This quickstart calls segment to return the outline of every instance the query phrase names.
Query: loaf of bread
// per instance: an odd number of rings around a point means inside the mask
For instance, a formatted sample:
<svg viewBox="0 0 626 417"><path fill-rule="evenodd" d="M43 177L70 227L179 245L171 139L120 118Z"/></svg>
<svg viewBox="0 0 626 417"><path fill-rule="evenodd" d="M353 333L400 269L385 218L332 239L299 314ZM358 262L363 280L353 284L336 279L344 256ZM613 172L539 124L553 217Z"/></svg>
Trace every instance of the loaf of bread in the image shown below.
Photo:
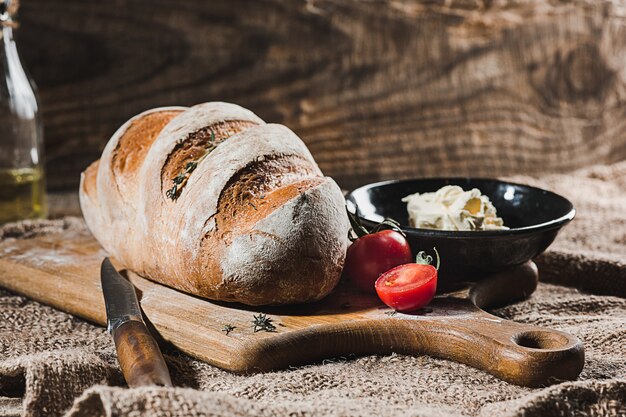
<svg viewBox="0 0 626 417"><path fill-rule="evenodd" d="M348 223L343 196L337 184L330 177L324 177L304 143L287 127L277 124L267 124L250 111L234 104L211 102L190 107L166 107L149 110L129 120L115 133L106 146L100 159L88 167L81 176L80 203L87 225L100 244L125 267L147 278L198 296L216 300L240 302L251 305L270 305L315 301L327 295L339 281L347 246Z"/></svg>

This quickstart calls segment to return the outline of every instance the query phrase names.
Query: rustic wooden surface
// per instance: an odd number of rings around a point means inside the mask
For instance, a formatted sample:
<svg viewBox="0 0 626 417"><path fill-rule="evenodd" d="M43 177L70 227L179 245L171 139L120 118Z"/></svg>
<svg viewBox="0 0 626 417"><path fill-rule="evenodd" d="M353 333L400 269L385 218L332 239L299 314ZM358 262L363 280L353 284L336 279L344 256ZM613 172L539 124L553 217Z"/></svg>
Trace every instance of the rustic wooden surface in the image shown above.
<svg viewBox="0 0 626 417"><path fill-rule="evenodd" d="M19 42L27 67L41 88L50 186L57 188L77 185L79 172L95 159L114 130L130 116L158 105L186 105L213 100L232 101L248 107L268 121L284 123L301 135L324 170L346 188L377 179L429 175L496 175L567 170L596 162L616 161L626 158L626 3L604 0L534 1L318 0L213 1L189 0L182 2L168 0L100 1L22 0Z"/></svg>
<svg viewBox="0 0 626 417"><path fill-rule="evenodd" d="M481 282L468 291L457 290L438 295L427 308L411 314L393 313L374 296L361 294L343 283L328 297L317 303L277 308L255 308L199 299L149 281L131 273L127 274L138 291L138 297L148 322L166 342L183 351L219 367L236 372L268 371L339 356L390 353L425 354L461 362L483 370L512 383L535 386L576 378L584 365L583 346L576 337L562 332L508 321L484 312L478 305L485 308L526 298L533 292L537 283L537 268L531 263ZM105 254L88 232L70 230L22 240L6 240L0 243L0 285L18 293L102 325L106 322L99 274L100 264ZM254 315L262 313L271 318L276 328L273 332L255 332L252 323ZM223 330L226 325L235 326L229 334Z"/></svg>

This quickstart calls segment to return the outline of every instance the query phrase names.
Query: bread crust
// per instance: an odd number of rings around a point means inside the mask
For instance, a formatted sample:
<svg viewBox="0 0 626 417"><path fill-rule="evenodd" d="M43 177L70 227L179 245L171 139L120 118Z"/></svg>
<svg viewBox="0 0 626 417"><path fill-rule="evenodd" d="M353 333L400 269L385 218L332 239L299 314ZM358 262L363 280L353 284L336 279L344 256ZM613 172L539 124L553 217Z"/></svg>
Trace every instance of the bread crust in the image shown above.
<svg viewBox="0 0 626 417"><path fill-rule="evenodd" d="M148 278L201 297L225 301L234 301L252 305L270 305L315 301L327 295L339 281L347 244L348 221L345 212L343 195L335 182L322 174L304 143L286 126L266 123L251 112L233 104L216 102L199 104L190 108L168 107L153 109L136 116L120 127L106 146L101 157L81 175L80 202L87 225L103 247L126 267Z"/></svg>

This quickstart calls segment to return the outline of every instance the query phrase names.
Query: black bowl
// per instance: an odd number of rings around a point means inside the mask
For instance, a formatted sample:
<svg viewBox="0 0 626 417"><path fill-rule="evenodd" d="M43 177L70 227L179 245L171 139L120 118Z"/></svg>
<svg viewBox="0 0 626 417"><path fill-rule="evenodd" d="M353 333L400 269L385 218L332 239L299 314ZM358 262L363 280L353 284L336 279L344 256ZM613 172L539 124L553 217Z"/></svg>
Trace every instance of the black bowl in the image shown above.
<svg viewBox="0 0 626 417"><path fill-rule="evenodd" d="M362 223L370 229L386 217L396 219L405 233L414 254L422 250L434 256L433 247L436 247L441 257L440 278L470 280L523 263L539 255L552 243L560 229L574 218L575 210L571 202L565 198L552 192L529 186L492 179L446 178L426 178L382 182L366 185L356 189L346 196L348 208L353 214L357 205ZM477 231L450 231L423 229L409 227L407 205L400 200L409 194L435 191L446 185L459 185L465 190L477 188L491 200L509 230Z"/></svg>

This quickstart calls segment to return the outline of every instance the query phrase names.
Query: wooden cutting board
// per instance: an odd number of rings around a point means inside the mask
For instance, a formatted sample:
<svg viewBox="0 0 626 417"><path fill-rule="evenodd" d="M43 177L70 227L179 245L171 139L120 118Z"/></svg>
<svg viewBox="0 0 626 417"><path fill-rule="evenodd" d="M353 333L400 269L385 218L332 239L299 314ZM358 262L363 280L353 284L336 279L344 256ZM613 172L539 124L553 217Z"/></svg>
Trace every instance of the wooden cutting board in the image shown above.
<svg viewBox="0 0 626 417"><path fill-rule="evenodd" d="M397 353L433 356L457 361L483 370L512 383L529 386L538 386L576 378L584 365L584 348L577 338L566 333L513 322L491 315L481 310L526 298L534 291L537 281L536 266L531 263L490 277L467 289L444 291L425 309L409 314L395 313L380 303L376 296L360 294L347 284L342 284L327 298L317 303L286 307L261 308L214 302L188 295L142 278L132 273L125 273L135 286L147 321L164 341L185 352L218 367L238 373L274 370L340 356ZM87 231L70 229L63 232L25 239L10 239L0 242L0 286L100 325L107 323L99 275L100 263L106 254ZM277 328L274 332L253 331L253 319L261 313L266 314ZM224 330L226 325L235 326L227 335Z"/></svg>

